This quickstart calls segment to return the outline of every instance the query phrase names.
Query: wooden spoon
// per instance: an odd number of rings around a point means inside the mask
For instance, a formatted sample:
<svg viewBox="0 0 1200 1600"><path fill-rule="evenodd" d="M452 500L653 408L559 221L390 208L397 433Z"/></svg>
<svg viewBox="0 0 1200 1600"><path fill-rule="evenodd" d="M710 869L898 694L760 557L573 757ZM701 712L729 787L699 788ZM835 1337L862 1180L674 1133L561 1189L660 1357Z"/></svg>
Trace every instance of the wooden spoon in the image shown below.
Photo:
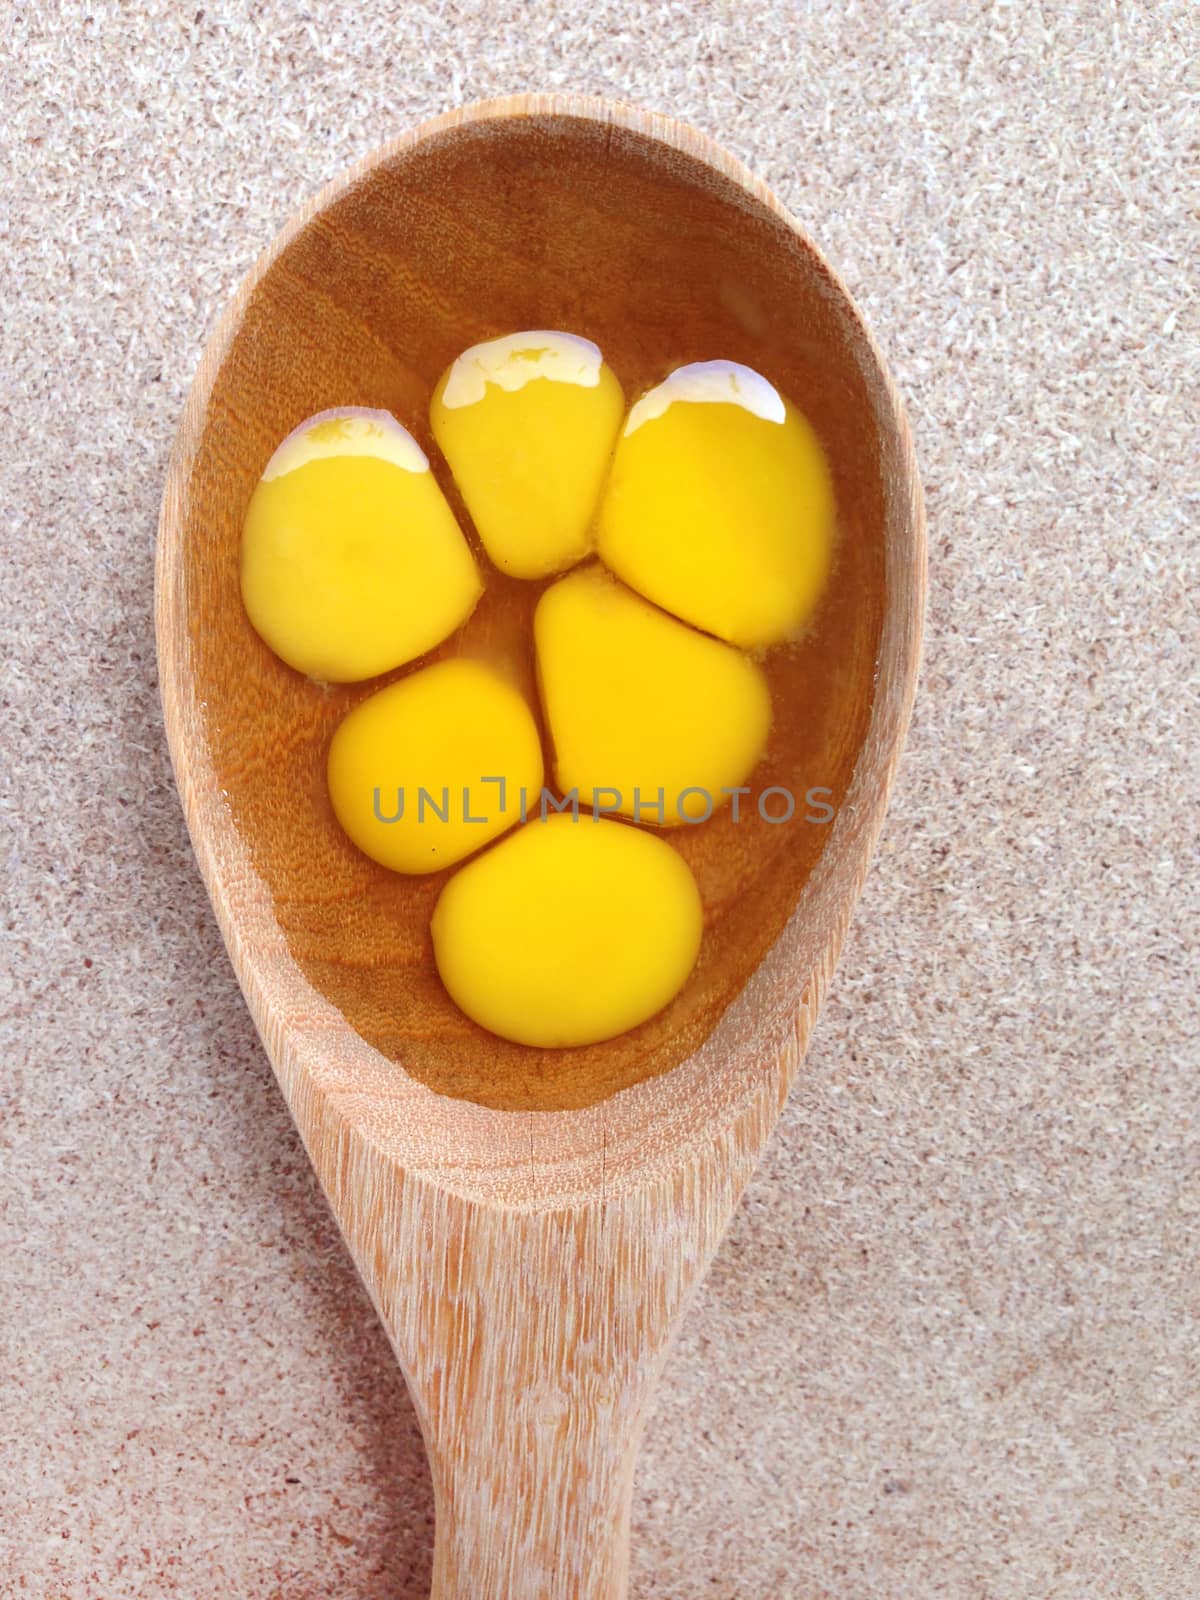
<svg viewBox="0 0 1200 1600"><path fill-rule="evenodd" d="M170 461L160 529L156 623L166 727L194 848L240 983L310 1157L404 1369L429 1452L437 1511L433 1593L442 1600L611 1600L626 1593L633 1460L667 1348L775 1120L801 1058L867 868L909 717L918 660L925 564L921 494L907 426L883 361L842 284L770 192L710 140L660 116L573 96L521 96L436 118L366 158L300 211L251 273L205 350ZM418 435L453 497L427 432L427 402L437 375L457 352L484 336L530 327L560 328L594 337L631 395L683 361L723 357L762 369L815 423L836 475L840 537L836 576L809 637L769 658L777 727L757 784L790 787L798 812L785 827L747 813L672 834L697 871L707 910L702 962L668 1010L631 1034L592 1049L539 1052L498 1041L464 1019L441 990L431 958L428 916L444 878L402 879L371 865L337 831L326 798L322 768L332 726L369 687L320 688L281 665L252 632L238 597L238 540L247 500L274 445L304 416L341 403L387 407ZM528 620L539 588L492 577L468 634L443 649L502 648L528 670Z"/></svg>

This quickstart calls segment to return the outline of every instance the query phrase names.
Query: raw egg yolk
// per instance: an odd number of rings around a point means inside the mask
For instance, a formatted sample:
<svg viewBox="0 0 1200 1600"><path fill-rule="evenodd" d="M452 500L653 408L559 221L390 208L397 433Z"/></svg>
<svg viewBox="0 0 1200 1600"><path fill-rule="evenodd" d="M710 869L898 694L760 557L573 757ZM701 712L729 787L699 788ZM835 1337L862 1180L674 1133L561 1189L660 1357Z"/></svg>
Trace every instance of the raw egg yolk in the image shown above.
<svg viewBox="0 0 1200 1600"><path fill-rule="evenodd" d="M564 793L577 787L581 800L596 809L617 812L643 822L666 824L704 820L729 799L728 790L741 785L764 751L771 720L770 694L762 669L743 652L699 632L654 607L594 565L560 579L539 599L534 625L540 691L553 746L557 784Z"/></svg>
<svg viewBox="0 0 1200 1600"><path fill-rule="evenodd" d="M442 641L468 617L482 590L472 554L416 440L387 412L346 410L323 413L298 427L275 452L251 498L243 529L241 579L243 599L252 624L272 650L291 666L321 681L346 682L375 676L415 659Z"/></svg>
<svg viewBox="0 0 1200 1600"><path fill-rule="evenodd" d="M621 387L593 342L552 330L513 334L477 345L460 355L439 381L431 406L431 426L488 555L501 571L528 580L560 571L580 560L592 547L594 514L625 406Z"/></svg>
<svg viewBox="0 0 1200 1600"><path fill-rule="evenodd" d="M432 919L434 951L441 979L454 1001L473 1020L506 1039L537 1047L578 1046L605 1040L640 1024L665 1006L681 988L696 961L702 933L702 902L692 873L680 855L660 837L618 822L558 814L530 823L459 871L443 888Z"/></svg>
<svg viewBox="0 0 1200 1600"><path fill-rule="evenodd" d="M327 780L334 813L348 836L368 856L397 872L423 875L456 863L514 825L522 814L521 788L538 797L543 782L543 758L537 725L523 694L497 670L483 662L460 657L433 664L369 696L347 715L335 731L328 756Z"/></svg>
<svg viewBox="0 0 1200 1600"><path fill-rule="evenodd" d="M745 648L768 646L796 633L813 612L831 567L834 523L834 490L821 446L806 420L760 375L735 363L716 361L681 367L632 406L615 453L598 524L598 551L605 562L635 590L687 622Z"/></svg>

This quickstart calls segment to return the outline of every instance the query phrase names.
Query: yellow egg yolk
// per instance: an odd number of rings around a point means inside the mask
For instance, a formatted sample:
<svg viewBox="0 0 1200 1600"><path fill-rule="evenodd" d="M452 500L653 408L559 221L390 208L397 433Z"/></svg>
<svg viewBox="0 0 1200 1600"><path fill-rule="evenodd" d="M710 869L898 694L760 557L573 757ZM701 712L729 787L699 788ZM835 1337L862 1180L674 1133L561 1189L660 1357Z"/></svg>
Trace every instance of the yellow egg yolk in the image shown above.
<svg viewBox="0 0 1200 1600"><path fill-rule="evenodd" d="M592 547L594 514L625 406L620 385L592 342L560 332L538 331L511 335L474 346L456 359L437 386L431 406L431 426L487 553L500 570L519 578L536 578L560 571L581 559Z"/></svg>
<svg viewBox="0 0 1200 1600"><path fill-rule="evenodd" d="M327 787L336 820L356 848L392 872L422 875L457 866L441 889L430 926L437 969L449 996L472 1021L519 1045L560 1049L599 1043L640 1025L668 1005L686 982L699 954L705 917L697 884L685 860L655 828L703 822L745 788L770 739L772 705L764 669L750 653L796 636L815 612L834 559L835 505L831 474L813 429L760 373L726 360L682 366L625 412L621 387L593 342L562 332L528 331L474 345L446 369L431 400L430 427L489 559L509 576L540 581L588 561L541 592L532 619L541 726L520 687L491 659L443 658L361 698L335 729L327 757ZM352 682L394 670L434 649L468 619L483 589L474 555L417 442L390 413L343 407L308 419L272 455L245 513L241 559L242 594L253 626L283 661L321 681ZM545 813L543 730L558 792L580 809ZM510 602L517 586L498 584L497 606Z"/></svg>
<svg viewBox="0 0 1200 1600"><path fill-rule="evenodd" d="M499 671L482 662L462 658L435 663L371 695L352 710L336 729L328 755L327 778L334 814L349 837L366 854L392 870L412 874L430 873L459 861L514 825L521 818L521 788L537 800L544 779L539 729L523 696Z"/></svg>
<svg viewBox="0 0 1200 1600"><path fill-rule="evenodd" d="M770 694L761 668L741 651L692 629L637 596L595 565L558 580L539 600L534 625L539 687L553 745L556 780L562 792L577 788L584 803L654 825L703 820L729 801L729 791L743 782L764 751L771 720Z"/></svg>
<svg viewBox="0 0 1200 1600"><path fill-rule="evenodd" d="M661 838L622 823L562 814L531 822L456 873L441 892L431 925L438 972L451 997L470 1018L506 1039L537 1047L576 1046L605 1040L638 1025L664 1007L681 988L696 961L702 933L702 907L695 880L681 856Z"/></svg>
<svg viewBox="0 0 1200 1600"><path fill-rule="evenodd" d="M833 483L820 445L808 423L760 374L731 362L709 362L681 368L632 406L615 453L598 521L598 551L604 561L635 590L687 622L745 648L767 646L795 634L815 609L831 565L834 523Z"/></svg>
<svg viewBox="0 0 1200 1600"><path fill-rule="evenodd" d="M482 590L472 554L415 440L386 412L346 411L321 414L302 425L276 450L251 498L243 529L241 579L243 600L253 625L272 650L295 669L325 682L355 681L380 674L415 659L439 643L468 617Z"/></svg>

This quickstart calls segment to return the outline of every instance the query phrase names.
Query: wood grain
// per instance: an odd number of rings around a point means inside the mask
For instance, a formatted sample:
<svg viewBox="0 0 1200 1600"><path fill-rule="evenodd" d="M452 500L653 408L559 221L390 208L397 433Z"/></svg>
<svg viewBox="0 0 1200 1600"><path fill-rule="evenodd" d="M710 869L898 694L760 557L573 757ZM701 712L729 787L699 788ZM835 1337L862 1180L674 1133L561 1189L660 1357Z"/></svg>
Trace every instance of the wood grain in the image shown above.
<svg viewBox="0 0 1200 1600"><path fill-rule="evenodd" d="M786 1095L834 963L880 827L913 696L925 590L921 493L906 424L885 367L843 287L771 194L710 141L661 117L576 97L524 96L443 116L370 156L305 207L256 266L206 348L180 429L164 495L156 598L163 705L176 773L198 859L239 979L308 1151L403 1365L429 1447L438 1514L434 1593L441 1600L607 1600L624 1594L633 1459L662 1358ZM558 326L596 338L630 395L682 361L722 356L760 368L812 418L833 464L839 511L838 569L818 622L800 644L769 658L777 721L761 782L833 788L838 812L829 826L712 823L680 837L705 894L706 946L696 973L671 1008L630 1035L585 1051L538 1052L503 1043L464 1021L437 985L426 928L441 879L399 880L359 858L332 823L321 774L330 729L364 689L317 689L275 660L251 631L237 596L237 544L246 501L275 443L308 413L342 403L388 407L430 448L425 407L438 372L475 339L526 326ZM490 593L458 648L499 648L528 670L528 615L539 589L490 578Z"/></svg>

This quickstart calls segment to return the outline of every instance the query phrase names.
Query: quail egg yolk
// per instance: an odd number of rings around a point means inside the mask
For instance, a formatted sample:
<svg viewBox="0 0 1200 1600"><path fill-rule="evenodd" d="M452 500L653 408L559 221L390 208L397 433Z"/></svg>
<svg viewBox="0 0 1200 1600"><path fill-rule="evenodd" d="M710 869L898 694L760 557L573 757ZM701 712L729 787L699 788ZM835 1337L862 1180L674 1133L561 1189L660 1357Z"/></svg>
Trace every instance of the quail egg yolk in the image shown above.
<svg viewBox="0 0 1200 1600"><path fill-rule="evenodd" d="M456 658L432 664L369 696L348 713L335 731L326 765L329 793L337 819L353 843L374 860L399 873L422 874L436 871L463 859L517 823L521 815L521 789L539 795L544 774L539 731L524 695L497 670L482 661Z"/></svg>
<svg viewBox="0 0 1200 1600"><path fill-rule="evenodd" d="M680 368L633 405L617 444L598 523L598 552L609 567L641 594L698 628L745 648L765 647L795 634L810 617L824 586L832 560L834 513L833 483L820 445L808 422L760 375L733 362L713 361Z"/></svg>
<svg viewBox="0 0 1200 1600"><path fill-rule="evenodd" d="M321 681L348 682L378 675L419 657L453 632L470 614L482 590L472 554L417 442L389 413L379 411L347 410L322 413L297 428L273 454L251 499L242 532L241 591L252 624L271 649L292 667Z"/></svg>
<svg viewBox="0 0 1200 1600"><path fill-rule="evenodd" d="M580 1046L611 1038L650 1018L674 997L692 969L699 951L703 919L699 890L685 860L659 836L619 822L556 814L531 822L456 873L442 890L431 922L435 956L441 979L454 1001L474 1021L505 1038L536 1047Z"/></svg>
<svg viewBox="0 0 1200 1600"><path fill-rule="evenodd" d="M742 651L684 625L618 583L596 564L560 579L544 593L536 610L534 628L540 690L553 745L556 780L561 791L578 788L581 800L595 810L617 812L638 821L665 824L706 820L745 779L764 751L771 720L770 694L762 669Z"/></svg>
<svg viewBox="0 0 1200 1600"><path fill-rule="evenodd" d="M431 405L431 425L488 556L502 572L530 580L563 570L583 558L592 547L595 511L625 408L621 387L592 341L559 332L533 330L474 345L457 358L440 380Z"/></svg>

